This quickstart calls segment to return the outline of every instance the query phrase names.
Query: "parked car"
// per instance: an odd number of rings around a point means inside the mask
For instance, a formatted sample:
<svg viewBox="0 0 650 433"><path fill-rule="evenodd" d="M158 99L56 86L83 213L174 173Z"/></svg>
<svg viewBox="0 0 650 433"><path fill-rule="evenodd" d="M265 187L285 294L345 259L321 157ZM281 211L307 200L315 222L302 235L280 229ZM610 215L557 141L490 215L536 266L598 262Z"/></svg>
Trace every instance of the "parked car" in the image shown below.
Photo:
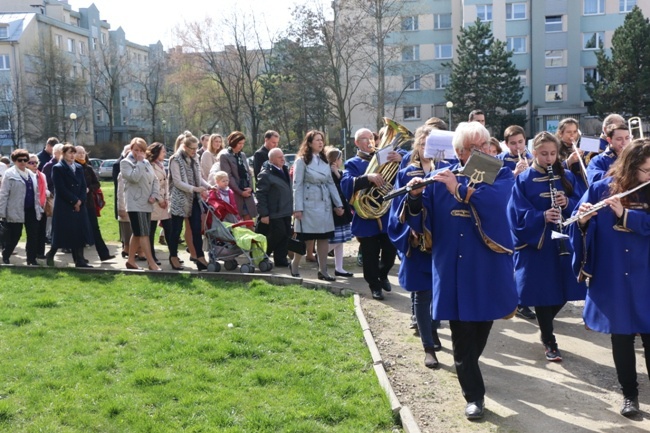
<svg viewBox="0 0 650 433"><path fill-rule="evenodd" d="M90 162L89 163L93 169L96 175L99 177L99 169L103 161L102 159L96 158L90 158L88 162Z"/></svg>
<svg viewBox="0 0 650 433"><path fill-rule="evenodd" d="M291 167L294 163L295 162L296 154L285 154L285 162L288 168L292 168Z"/></svg>
<svg viewBox="0 0 650 433"><path fill-rule="evenodd" d="M117 160L115 159L107 159L109 160L104 160L101 164L99 168L98 176L100 179L112 179L112 169Z"/></svg>

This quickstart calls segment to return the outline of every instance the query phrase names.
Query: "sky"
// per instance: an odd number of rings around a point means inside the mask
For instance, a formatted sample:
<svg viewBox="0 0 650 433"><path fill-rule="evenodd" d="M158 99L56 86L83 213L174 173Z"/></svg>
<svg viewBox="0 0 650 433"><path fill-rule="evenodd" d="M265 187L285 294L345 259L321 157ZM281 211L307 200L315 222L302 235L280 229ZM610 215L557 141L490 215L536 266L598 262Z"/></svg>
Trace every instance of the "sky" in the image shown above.
<svg viewBox="0 0 650 433"><path fill-rule="evenodd" d="M230 15L234 10L243 13L255 10L256 21L264 20L271 29L276 31L285 28L290 20L290 11L298 3L302 3L308 0L183 0L175 1L143 0L67 0L74 10L88 7L94 3L99 10L101 19L107 20L113 31L121 26L125 32L127 40L143 45L153 44L160 40L165 48L169 48L175 45L173 28L186 22L202 22L207 15L217 22L224 14ZM324 2L329 9L330 0L316 0Z"/></svg>

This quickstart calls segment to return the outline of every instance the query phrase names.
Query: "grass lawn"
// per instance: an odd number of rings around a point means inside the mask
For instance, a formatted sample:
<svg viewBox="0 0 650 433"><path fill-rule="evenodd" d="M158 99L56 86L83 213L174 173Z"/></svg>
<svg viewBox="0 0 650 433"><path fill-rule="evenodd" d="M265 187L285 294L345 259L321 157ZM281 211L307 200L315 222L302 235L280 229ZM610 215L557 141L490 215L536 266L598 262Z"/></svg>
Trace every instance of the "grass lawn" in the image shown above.
<svg viewBox="0 0 650 433"><path fill-rule="evenodd" d="M0 298L0 432L389 432L394 424L388 401L374 376L371 360L355 317L352 298L336 297L324 291L314 291L295 286L276 287L257 280L248 285L211 281L188 276L168 277L159 276L83 275L65 271L1 269Z"/></svg>
<svg viewBox="0 0 650 433"><path fill-rule="evenodd" d="M103 238L105 242L116 243L120 242L118 221L115 219L114 208L114 186L112 180L108 181L101 181L101 187L104 197L106 203L104 208L102 209L100 218L98 218L100 229Z"/></svg>

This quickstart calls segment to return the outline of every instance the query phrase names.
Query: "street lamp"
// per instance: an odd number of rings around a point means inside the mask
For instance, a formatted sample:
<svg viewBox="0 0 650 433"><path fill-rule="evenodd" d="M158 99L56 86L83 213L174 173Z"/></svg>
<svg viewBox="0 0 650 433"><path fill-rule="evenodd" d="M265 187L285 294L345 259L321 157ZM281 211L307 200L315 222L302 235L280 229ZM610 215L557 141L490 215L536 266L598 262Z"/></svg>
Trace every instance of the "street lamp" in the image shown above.
<svg viewBox="0 0 650 433"><path fill-rule="evenodd" d="M451 101L447 101L446 104L446 108L448 109L449 117L449 130L451 131L453 130L452 125L452 109L454 106L453 102Z"/></svg>
<svg viewBox="0 0 650 433"><path fill-rule="evenodd" d="M71 113L69 116L69 117L73 122L73 143L76 147L76 123L77 117L76 113Z"/></svg>
<svg viewBox="0 0 650 433"><path fill-rule="evenodd" d="M162 121L163 131L163 143L165 146L166 142L166 127L167 123L166 120L163 119Z"/></svg>

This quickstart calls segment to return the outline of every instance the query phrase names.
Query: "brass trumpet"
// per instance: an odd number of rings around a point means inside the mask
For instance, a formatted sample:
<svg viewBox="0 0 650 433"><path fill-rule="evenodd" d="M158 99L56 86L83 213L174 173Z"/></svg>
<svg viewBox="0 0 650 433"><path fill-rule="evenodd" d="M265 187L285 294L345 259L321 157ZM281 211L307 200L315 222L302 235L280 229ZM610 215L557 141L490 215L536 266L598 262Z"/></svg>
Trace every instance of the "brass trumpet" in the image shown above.
<svg viewBox="0 0 650 433"><path fill-rule="evenodd" d="M644 138L643 125L640 117L636 116L637 117L632 117L628 119L628 128L633 139L641 138L642 139Z"/></svg>

